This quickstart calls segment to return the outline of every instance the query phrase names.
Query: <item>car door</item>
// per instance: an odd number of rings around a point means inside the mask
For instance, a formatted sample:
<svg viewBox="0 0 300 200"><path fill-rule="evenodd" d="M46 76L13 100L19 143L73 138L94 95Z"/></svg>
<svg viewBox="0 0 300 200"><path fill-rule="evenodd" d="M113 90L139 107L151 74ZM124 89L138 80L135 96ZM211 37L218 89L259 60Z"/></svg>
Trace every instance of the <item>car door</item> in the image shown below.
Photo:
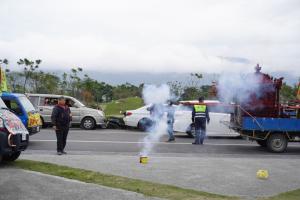
<svg viewBox="0 0 300 200"><path fill-rule="evenodd" d="M192 119L191 121L192 116L192 112L190 107L186 106L185 106L179 105L181 106L176 106L175 117L174 127L174 131L181 132L186 132L189 128L192 123Z"/></svg>
<svg viewBox="0 0 300 200"><path fill-rule="evenodd" d="M76 106L76 103L70 98L66 98L66 105L68 105L70 109L72 116L72 124L80 124L81 120L81 111L80 107Z"/></svg>

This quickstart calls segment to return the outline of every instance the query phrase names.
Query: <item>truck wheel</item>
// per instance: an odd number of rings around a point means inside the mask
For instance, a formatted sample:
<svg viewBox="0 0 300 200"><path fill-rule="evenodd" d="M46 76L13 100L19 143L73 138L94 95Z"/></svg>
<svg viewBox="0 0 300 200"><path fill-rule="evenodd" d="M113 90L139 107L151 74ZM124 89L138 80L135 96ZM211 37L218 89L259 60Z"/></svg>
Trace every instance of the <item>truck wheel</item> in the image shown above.
<svg viewBox="0 0 300 200"><path fill-rule="evenodd" d="M10 162L14 161L19 158L19 157L21 153L21 151L16 151L18 152L14 152L12 153L7 155L3 155L3 161L7 161Z"/></svg>
<svg viewBox="0 0 300 200"><path fill-rule="evenodd" d="M267 147L267 140L256 140L257 144L258 144L263 147Z"/></svg>
<svg viewBox="0 0 300 200"><path fill-rule="evenodd" d="M271 134L271 135L267 140L267 147L271 152L280 153L285 151L287 147L288 141L285 135L283 134L275 133L277 134Z"/></svg>
<svg viewBox="0 0 300 200"><path fill-rule="evenodd" d="M95 120L91 117L86 117L82 120L81 125L81 126L83 129L90 130L94 129L96 125Z"/></svg>

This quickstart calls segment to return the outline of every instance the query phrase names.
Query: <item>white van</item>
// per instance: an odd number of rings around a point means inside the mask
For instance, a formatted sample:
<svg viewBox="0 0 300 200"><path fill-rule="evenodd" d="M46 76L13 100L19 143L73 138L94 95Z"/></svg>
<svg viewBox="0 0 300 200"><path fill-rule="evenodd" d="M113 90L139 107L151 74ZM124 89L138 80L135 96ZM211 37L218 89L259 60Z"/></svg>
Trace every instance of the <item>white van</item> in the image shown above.
<svg viewBox="0 0 300 200"><path fill-rule="evenodd" d="M98 126L105 129L105 115L103 111L86 107L83 103L73 97L64 95L67 104L70 108L72 115L72 125L80 125L81 128L89 130L94 129ZM40 114L42 119L43 125L51 125L51 116L53 107L57 104L58 98L63 95L45 94L26 94L29 99L37 110L38 110Z"/></svg>

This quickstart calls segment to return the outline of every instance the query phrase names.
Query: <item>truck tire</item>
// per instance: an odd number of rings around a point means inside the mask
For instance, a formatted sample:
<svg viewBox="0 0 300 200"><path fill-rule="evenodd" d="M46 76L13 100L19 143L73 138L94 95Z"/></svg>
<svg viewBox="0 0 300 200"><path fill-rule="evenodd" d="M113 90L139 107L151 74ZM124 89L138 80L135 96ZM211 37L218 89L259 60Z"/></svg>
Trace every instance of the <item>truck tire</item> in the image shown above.
<svg viewBox="0 0 300 200"><path fill-rule="evenodd" d="M258 144L262 147L267 147L267 140L256 140L257 144Z"/></svg>
<svg viewBox="0 0 300 200"><path fill-rule="evenodd" d="M12 153L7 155L3 155L3 161L7 161L10 162L14 161L18 159L21 153L21 151L16 151L18 152L14 152Z"/></svg>
<svg viewBox="0 0 300 200"><path fill-rule="evenodd" d="M288 142L287 137L283 134L277 133L273 133L275 134L271 134L267 140L267 147L271 152L278 153L284 152L286 150Z"/></svg>
<svg viewBox="0 0 300 200"><path fill-rule="evenodd" d="M85 117L81 122L81 128L88 130L91 130L95 129L96 125L95 120L91 117Z"/></svg>

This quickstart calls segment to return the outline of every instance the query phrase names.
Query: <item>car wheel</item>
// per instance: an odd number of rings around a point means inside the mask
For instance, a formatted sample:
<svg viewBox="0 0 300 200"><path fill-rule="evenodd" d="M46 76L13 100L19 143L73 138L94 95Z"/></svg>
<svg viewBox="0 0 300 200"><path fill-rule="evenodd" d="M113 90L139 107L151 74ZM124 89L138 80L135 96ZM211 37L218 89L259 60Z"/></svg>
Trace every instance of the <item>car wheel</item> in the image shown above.
<svg viewBox="0 0 300 200"><path fill-rule="evenodd" d="M44 121L45 120L41 117L42 126L40 127L45 128L49 127L48 126Z"/></svg>
<svg viewBox="0 0 300 200"><path fill-rule="evenodd" d="M141 119L138 123L138 129L142 131L149 131L149 130L151 127L153 123L152 120L151 120L147 118L145 118Z"/></svg>
<svg viewBox="0 0 300 200"><path fill-rule="evenodd" d="M285 151L287 147L288 142L287 138L284 134L274 133L276 134L271 134L269 138L267 140L267 146L268 148L271 152L280 153Z"/></svg>
<svg viewBox="0 0 300 200"><path fill-rule="evenodd" d="M191 124L187 129L187 131L186 132L189 137L194 138L195 136L195 128L193 124Z"/></svg>
<svg viewBox="0 0 300 200"><path fill-rule="evenodd" d="M19 158L19 157L21 153L21 151L16 151L18 152L14 152L12 153L7 155L3 155L3 161L7 161L10 162L14 161Z"/></svg>
<svg viewBox="0 0 300 200"><path fill-rule="evenodd" d="M262 147L267 147L267 140L256 140L257 144L258 144Z"/></svg>
<svg viewBox="0 0 300 200"><path fill-rule="evenodd" d="M83 129L90 130L94 129L96 125L95 120L91 117L86 117L82 120L81 125L81 126Z"/></svg>

